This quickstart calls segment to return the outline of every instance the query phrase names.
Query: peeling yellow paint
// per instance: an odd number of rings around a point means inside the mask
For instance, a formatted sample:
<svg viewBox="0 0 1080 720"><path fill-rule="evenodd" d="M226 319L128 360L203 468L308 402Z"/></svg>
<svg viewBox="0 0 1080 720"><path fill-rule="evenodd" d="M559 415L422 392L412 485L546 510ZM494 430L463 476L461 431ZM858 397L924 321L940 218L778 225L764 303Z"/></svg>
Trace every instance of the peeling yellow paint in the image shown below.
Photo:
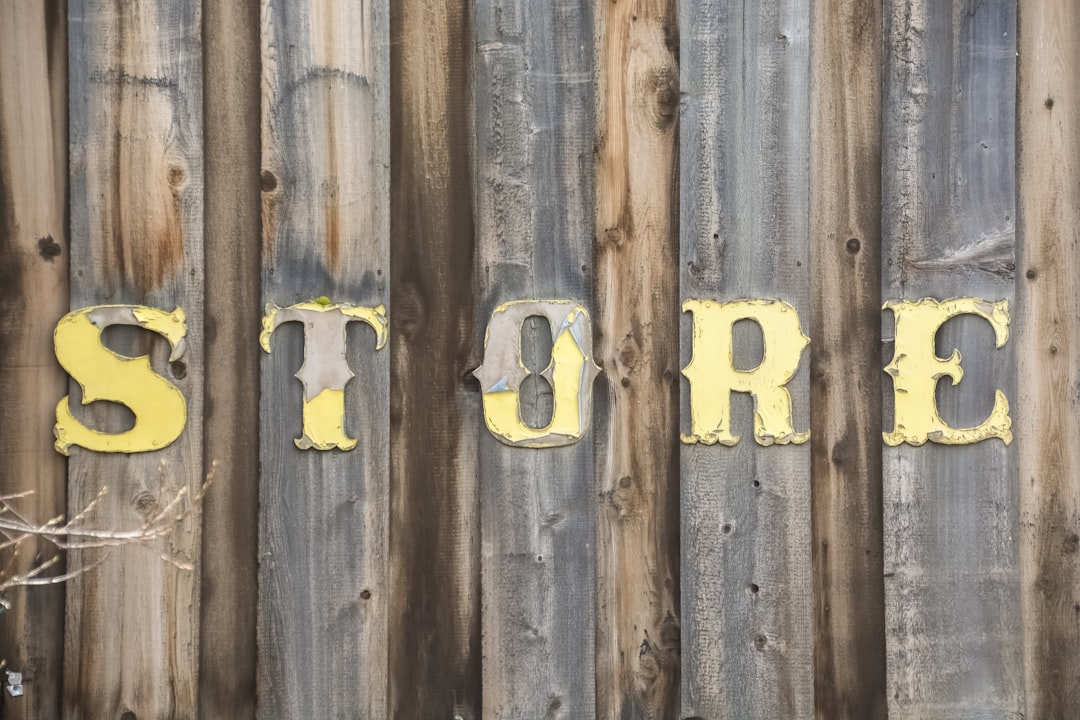
<svg viewBox="0 0 1080 720"><path fill-rule="evenodd" d="M271 353L271 336L280 325L287 322L300 322L304 326L305 361L295 376L303 385L303 407L302 436L293 440L299 449L336 450L348 451L356 447L357 441L347 435L344 427L345 407L345 386L354 375L347 362L346 330L348 323L357 321L367 323L376 333L376 352L384 347L388 338L388 320L385 307L381 305L374 308L335 304L323 296L312 302L304 302L283 308L269 303L262 321L260 344L264 352Z"/></svg>
<svg viewBox="0 0 1080 720"><path fill-rule="evenodd" d="M952 428L939 415L935 397L938 380L948 376L955 387L963 377L960 352L954 349L948 360L938 357L935 351L935 337L940 326L954 316L972 314L986 319L994 329L997 349L1003 347L1008 339L1009 305L1007 300L993 302L971 297L939 301L929 298L913 301L888 301L882 307L893 312L895 320L895 354L885 371L893 378L895 406L893 431L883 433L884 442L891 447L905 443L917 446L929 441L942 444L957 445L969 444L996 437L1009 444L1012 438L1008 401L1000 390L996 390L993 410L986 421L974 428Z"/></svg>
<svg viewBox="0 0 1080 720"><path fill-rule="evenodd" d="M486 333L484 364L473 373L481 382L485 423L492 434L502 442L518 447L545 448L571 445L581 439L588 428L592 412L592 384L600 369L593 360L591 322L586 309L572 302L556 300L520 300L502 304L493 311ZM552 329L553 343L551 363L540 373L551 385L554 392L554 404L551 422L544 428L531 428L520 418L520 384L530 375L521 358L520 335L523 322L530 316L546 316Z"/></svg>
<svg viewBox="0 0 1080 720"><path fill-rule="evenodd" d="M785 386L794 376L809 339L802 331L798 315L794 307L782 301L767 299L746 299L729 302L689 299L683 302L683 311L693 314L692 359L682 372L690 384L691 434L681 436L684 443L736 445L740 438L731 432L730 413L730 392L749 392L754 400L754 433L756 442L761 445L806 443L811 432L797 432L793 429L791 396ZM734 367L733 327L739 320L752 320L761 328L764 344L763 360L754 370L740 371Z"/></svg>
<svg viewBox="0 0 1080 720"><path fill-rule="evenodd" d="M55 353L60 365L82 386L82 405L98 401L110 401L124 405L135 415L135 423L131 429L120 433L104 433L88 428L72 415L67 395L56 406L55 449L66 456L73 444L93 451L133 453L157 450L166 447L178 438L186 425L186 402L181 390L150 368L149 356L123 357L101 343L101 332L112 325L130 325L150 330L167 338L171 348L170 361L176 361L184 355L186 328L184 311L178 307L171 313L155 308L127 305L107 305L84 308L67 314L59 321L54 332Z"/></svg>

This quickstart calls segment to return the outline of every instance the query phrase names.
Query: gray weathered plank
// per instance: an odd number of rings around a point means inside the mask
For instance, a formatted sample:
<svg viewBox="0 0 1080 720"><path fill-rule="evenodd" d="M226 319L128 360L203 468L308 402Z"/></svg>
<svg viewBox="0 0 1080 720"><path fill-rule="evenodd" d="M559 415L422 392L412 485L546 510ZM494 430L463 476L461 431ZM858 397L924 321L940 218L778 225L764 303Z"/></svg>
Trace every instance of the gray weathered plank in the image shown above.
<svg viewBox="0 0 1080 720"><path fill-rule="evenodd" d="M681 120L681 295L683 299L775 298L791 303L801 314L805 333L809 305L807 221L810 3L804 0L773 0L756 4L735 4L711 0L690 0L680 5L683 112ZM812 606L809 444L759 447L750 432L751 404L745 395L733 394L733 426L742 439L737 446L684 445L681 452L682 498L683 716L710 718L805 718L813 715ZM805 357L790 386L796 432L808 429L808 364ZM746 369L754 341L737 337L736 359ZM683 364L689 361L690 319L683 319Z"/></svg>
<svg viewBox="0 0 1080 720"><path fill-rule="evenodd" d="M474 71L477 256L474 283L477 324L482 327L500 303L526 299L566 299L589 307L594 189L593 4L580 0L528 3L511 0L481 0L474 5ZM480 445L483 690L484 718L594 717L594 534L596 509L592 443L594 428L574 445L550 449L511 448L481 429ZM532 363L546 364L546 357L533 357ZM542 424L543 411L532 421Z"/></svg>
<svg viewBox="0 0 1080 720"><path fill-rule="evenodd" d="M258 644L259 648L258 703L261 717L384 718L387 705L387 617L391 601L387 579L389 351L376 349L375 335L367 325L350 330L346 359L355 377L345 385L344 431L358 442L353 450L300 450L292 441L301 435L302 385L293 378L304 360L303 328L290 322L275 333L262 365ZM389 32L387 2L354 3L343 0L264 0L262 5L263 301L284 306L317 298L369 307L389 304Z"/></svg>
<svg viewBox="0 0 1080 720"><path fill-rule="evenodd" d="M69 13L71 253L71 307L133 302L167 310L182 307L187 319L188 352L178 362L166 363L168 344L150 333L118 329L110 346L128 355L151 354L154 370L178 387L185 397L189 426L176 442L161 451L127 455L95 453L73 446L69 462L69 510L83 511L105 485L109 490L90 519L94 526L116 530L136 530L183 487L196 494L203 481L202 435L197 425L203 413L203 227L202 68L200 3L191 0L118 4L102 0L73 3ZM199 574L164 561L159 552L179 562L197 565L201 550L198 513L189 515L167 539L114 549L101 565L68 583L63 715L70 718L142 717L187 718L196 714L199 646ZM129 413L108 402L79 408L77 384L72 383L71 410L95 429L121 430ZM103 552L87 550L69 554L69 569L85 567Z"/></svg>
<svg viewBox="0 0 1080 720"><path fill-rule="evenodd" d="M206 292L206 364L212 371L205 377L207 405L201 425L208 468L213 462L217 481L204 500L200 648L199 717L249 720L255 716L259 422L259 371L258 318L261 313L260 260L261 215L260 180L260 118L259 7L257 3L213 2L204 4L204 47L208 71L205 76Z"/></svg>
<svg viewBox="0 0 1080 720"><path fill-rule="evenodd" d="M1019 267L1016 345L1019 399L1015 422L1020 472L1021 551L1026 705L1026 718L1080 718L1080 590L1080 304L1080 95L1076 87L1076 70L1080 63L1080 6L1068 0L1024 1L1019 3L1018 72L1018 217Z"/></svg>
<svg viewBox="0 0 1080 720"><path fill-rule="evenodd" d="M30 491L34 494L13 504L28 521L40 523L65 512L66 465L51 445L55 402L65 394L66 381L52 354L52 333L56 322L68 309L68 245L66 235L67 150L66 145L66 3L62 3L18 2L0 4L0 342L0 495ZM0 655L7 669L23 672L25 695L0 703L0 719L59 719L63 645L64 589L57 586L7 589L4 595L11 608L0 617ZM16 557L5 549L0 582L6 583L59 554L53 545L31 538L18 544ZM62 574L62 563L44 574Z"/></svg>
<svg viewBox="0 0 1080 720"><path fill-rule="evenodd" d="M993 301L1013 298L1015 45L1015 4L1006 0L978 3L942 3L931 0L892 0L886 4L883 145L883 299L978 297ZM969 446L907 445L884 449L883 472L888 694L890 718L1009 718L1024 711L1018 563L1018 493L1014 450L994 438ZM955 347L963 354L964 380L955 388L939 383L938 399L941 416L956 428L977 426L989 416L997 387L1015 407L1014 341L995 351L993 333L987 321L971 316L951 320L937 335L937 355L947 358ZM885 379L885 431L892 430L892 383ZM887 363L895 350L888 340L883 346ZM892 318L886 312L885 333L891 338Z"/></svg>
<svg viewBox="0 0 1080 720"><path fill-rule="evenodd" d="M674 1L638 0L630 3L597 3L597 58L595 74L598 91L595 285L598 364L605 368L609 416L605 419L606 433L596 436L597 482L600 494L597 539L597 716L617 720L677 717L679 704L678 505L678 345L675 341L678 325L678 26Z"/></svg>
<svg viewBox="0 0 1080 720"><path fill-rule="evenodd" d="M814 3L811 25L811 95L810 168L811 384L810 388L814 586L814 678L816 717L828 720L880 720L886 715L884 608L882 569L881 480L881 366L880 362L881 152L880 148L882 28L881 5L860 0L825 0Z"/></svg>
<svg viewBox="0 0 1080 720"><path fill-rule="evenodd" d="M404 0L391 5L392 128L391 213L391 295L395 313L391 326L391 594L408 602L394 602L390 617L390 718L481 718L479 503L476 446L478 434L484 431L473 384L462 382L479 363L480 347L475 344L472 276L474 243L470 147L472 128L467 80L474 47L468 42L470 13L465 0Z"/></svg>

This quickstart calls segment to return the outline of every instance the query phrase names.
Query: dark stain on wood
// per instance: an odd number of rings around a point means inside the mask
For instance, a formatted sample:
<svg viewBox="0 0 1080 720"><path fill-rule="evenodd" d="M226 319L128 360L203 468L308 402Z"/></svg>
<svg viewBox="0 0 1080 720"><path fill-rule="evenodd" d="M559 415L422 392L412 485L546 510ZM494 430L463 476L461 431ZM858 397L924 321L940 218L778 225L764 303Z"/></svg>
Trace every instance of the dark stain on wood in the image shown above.
<svg viewBox="0 0 1080 720"><path fill-rule="evenodd" d="M810 183L812 304L810 358L811 489L814 581L814 715L823 720L872 720L886 717L885 617L883 610L881 514L881 374L878 353L865 351L880 346L880 123L881 13L877 4L831 0L814 5L811 26L811 176Z"/></svg>
<svg viewBox="0 0 1080 720"><path fill-rule="evenodd" d="M391 586L394 596L390 633L391 717L400 719L461 717L479 720L481 703L478 511L474 450L464 445L474 434L479 409L476 396L458 380L479 364L474 332L472 271L474 255L467 69L472 56L467 1L408 0L392 4L392 66L391 301L396 313L391 324Z"/></svg>

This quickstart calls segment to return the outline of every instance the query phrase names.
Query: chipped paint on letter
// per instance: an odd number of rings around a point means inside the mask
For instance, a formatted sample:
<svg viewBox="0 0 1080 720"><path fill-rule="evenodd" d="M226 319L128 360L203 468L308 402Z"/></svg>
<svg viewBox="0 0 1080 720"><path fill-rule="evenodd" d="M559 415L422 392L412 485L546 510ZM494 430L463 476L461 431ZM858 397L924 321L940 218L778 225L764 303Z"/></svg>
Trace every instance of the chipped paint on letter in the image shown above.
<svg viewBox="0 0 1080 720"><path fill-rule="evenodd" d="M545 448L571 445L580 440L588 428L592 412L592 384L600 369L593 360L591 322L586 309L572 302L558 300L505 302L494 310L486 332L484 364L473 373L481 383L485 423L492 434L504 443L518 447ZM520 341L522 325L529 316L546 316L554 338L550 364L540 374L553 386L554 404L551 421L545 428L531 428L521 419L519 390L529 373L522 360Z"/></svg>
<svg viewBox="0 0 1080 720"><path fill-rule="evenodd" d="M691 434L681 436L684 443L736 445L740 438L731 432L730 392L750 393L754 400L754 433L756 442L761 445L806 443L810 436L809 431L797 432L793 429L791 396L785 386L794 377L809 339L802 331L798 315L794 307L782 301L767 299L746 299L729 302L689 299L683 303L683 311L693 314L692 359L682 372L690 384ZM761 329L764 345L763 360L754 370L740 371L734 367L733 328L739 320L753 320Z"/></svg>
<svg viewBox="0 0 1080 720"><path fill-rule="evenodd" d="M135 422L131 429L120 433L104 433L88 428L74 417L70 409L69 396L65 396L56 406L55 449L65 456L73 444L93 451L133 453L157 450L166 447L179 437L186 425L186 402L181 390L152 370L148 356L128 357L117 354L103 345L101 335L106 328L116 325L128 325L150 330L166 338L171 346L170 363L184 356L186 328L184 311L178 307L170 313L156 308L130 305L107 305L84 308L67 314L58 322L54 334L55 353L60 365L82 386L82 405L98 401L111 401L125 406L134 414Z"/></svg>
<svg viewBox="0 0 1080 720"><path fill-rule="evenodd" d="M917 446L929 441L942 444L957 445L969 444L996 437L1009 444L1012 438L1008 401L1000 390L996 390L993 410L986 421L974 428L952 428L939 415L935 397L937 382L944 377L950 378L954 387L963 377L960 353L955 348L948 359L939 358L935 351L935 337L940 326L954 316L972 314L986 319L994 329L997 349L1003 347L1008 339L1009 305L1007 300L993 302L971 297L939 301L929 298L916 301L888 301L882 307L893 312L895 320L895 354L885 371L893 378L895 403L893 431L883 433L884 442L891 447L905 443Z"/></svg>
<svg viewBox="0 0 1080 720"><path fill-rule="evenodd" d="M357 441L347 435L344 428L345 408L345 386L354 375L348 364L346 356L346 330L348 323L357 321L367 323L376 333L376 351L384 348L388 337L388 322L385 307L381 305L375 308L331 304L320 297L316 302L305 302L282 308L274 304L267 304L259 343L266 353L271 352L271 336L280 325L287 322L302 322L304 327L305 361L295 376L303 384L303 413L302 436L294 441L299 449L331 450L335 448L345 451L355 448Z"/></svg>

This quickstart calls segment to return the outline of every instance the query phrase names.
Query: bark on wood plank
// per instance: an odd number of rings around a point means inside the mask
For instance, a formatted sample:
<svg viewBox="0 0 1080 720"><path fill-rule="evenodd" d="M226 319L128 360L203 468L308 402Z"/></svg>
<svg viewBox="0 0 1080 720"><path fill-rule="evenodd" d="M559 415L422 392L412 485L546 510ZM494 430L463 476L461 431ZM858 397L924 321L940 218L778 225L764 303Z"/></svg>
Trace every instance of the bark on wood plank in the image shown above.
<svg viewBox="0 0 1080 720"><path fill-rule="evenodd" d="M881 516L881 364L876 348L880 347L881 153L880 147L882 26L881 5L853 0L829 0L813 4L811 44L810 223L811 329L811 444L814 581L814 677L816 717L824 719L872 720L885 718L885 651Z"/></svg>
<svg viewBox="0 0 1080 720"><path fill-rule="evenodd" d="M257 3L205 3L204 12L206 146L206 339L207 367L214 369L205 378L207 405L201 424L207 464L216 463L214 489L205 497L201 605L199 717L249 720L255 713L257 572L258 442L258 394L251 390L259 385L258 317L262 314L260 278L260 97L259 8Z"/></svg>
<svg viewBox="0 0 1080 720"><path fill-rule="evenodd" d="M1013 298L1015 45L1015 4L1002 0L974 5L900 0L886 3L883 150L883 299L972 296L994 301ZM886 448L883 454L886 619L889 718L1011 716L1024 710L1018 566L1016 452L997 438L972 445ZM982 318L963 317L948 322L937 335L937 355L947 357L955 347L963 354L964 379L958 387L937 387L941 415L954 427L973 427L988 418L997 388L1003 390L1015 410L1014 341L995 351L993 332ZM892 382L885 380L885 430L892 430ZM886 362L893 356L893 343L883 344ZM885 334L892 336L892 319L886 313Z"/></svg>
<svg viewBox="0 0 1080 720"><path fill-rule="evenodd" d="M0 293L0 445L0 495L32 490L34 494L14 504L16 509L31 522L40 523L65 512L66 464L51 445L55 402L66 393L66 381L52 354L52 334L55 324L68 308L68 244L66 235L67 131L66 7L64 3L13 2L0 5ZM7 669L23 672L25 695L0 702L0 718L7 720L54 720L60 717L63 647L64 591L63 587L14 588L4 594L11 607L0 621L0 655ZM5 551L4 572L6 578L32 570L34 563L50 559L59 551L49 543L31 539L19 544L17 557L10 563L10 551ZM49 574L62 574L62 564Z"/></svg>
<svg viewBox="0 0 1080 720"><path fill-rule="evenodd" d="M202 61L200 3L194 1L123 4L94 0L71 5L69 16L71 251L71 305L76 308L107 303L133 303L186 312L189 350L178 362L166 363L168 345L160 337L127 328L117 329L109 346L129 355L151 354L153 368L183 392L189 419L201 419L203 403L203 234ZM100 566L68 583L64 715L70 718L140 717L185 718L195 715L199 645L199 574L165 562L158 553L198 566L200 546L200 517L193 513L164 540L114 549ZM189 426L176 442L161 451L126 455L89 452L75 446L69 460L69 508L83 510L106 485L108 492L91 518L96 527L135 530L181 488L197 494L203 482L202 432ZM72 382L71 408L93 428L116 431L124 427L126 412L107 402L80 409L78 385ZM103 553L90 550L69 554L69 571L95 561Z"/></svg>
<svg viewBox="0 0 1080 720"><path fill-rule="evenodd" d="M1080 145L1080 95L1076 87L1076 69L1080 60L1080 10L1072 1L1019 3L1018 115L1019 257L1017 332L1019 403L1015 423L1021 472L1021 553L1026 703L1026 718L1080 717L1080 631L1076 622L1080 612L1080 449L1080 273L1080 163L1076 154Z"/></svg>
<svg viewBox="0 0 1080 720"><path fill-rule="evenodd" d="M384 718L387 711L387 618L391 601L387 580L389 351L378 349L370 327L350 329L346 358L355 377L346 385L344 429L358 443L352 451L299 449L292 441L301 434L302 386L293 379L304 358L303 330L289 323L275 333L262 363L258 699L260 716ZM333 0L264 0L262 5L263 231L263 301L285 306L325 296L332 301L371 307L389 305L389 36L387 2L356 3Z"/></svg>
<svg viewBox="0 0 1080 720"><path fill-rule="evenodd" d="M743 6L711 0L693 0L680 4L682 73L681 162L682 216L680 268L682 298L779 298L799 309L804 333L809 315L808 236L809 2L778 0ZM813 716L812 602L809 444L759 447L748 430L752 413L750 398L734 392L732 418L741 441L737 446L683 445L681 456L683 658L682 715L709 718L805 718ZM805 357L789 387L794 401L794 428L800 432L808 429L808 364ZM753 368L754 342L737 337L736 362ZM683 320L683 364L689 360L690 320ZM683 413L689 396L684 383ZM758 335L756 357L760 359L761 341Z"/></svg>
<svg viewBox="0 0 1080 720"><path fill-rule="evenodd" d="M392 229L391 292L395 313L391 323L391 594L408 602L394 602L390 619L390 718L481 718L479 513L476 447L478 432L484 432L475 386L462 381L480 362L474 336L472 271L474 240L469 149L472 133L467 76L473 49L469 41L469 5L461 0L407 0L391 6L392 129L391 216Z"/></svg>
<svg viewBox="0 0 1080 720"><path fill-rule="evenodd" d="M474 57L477 263L474 281L478 325L485 324L498 304L519 299L567 299L589 306L592 250L594 167L593 14L590 2L523 3L515 0L483 0L473 5L476 49ZM594 638L594 554L596 509L592 444L594 428L577 444L547 450L505 446L488 432L480 435L483 692L483 718L559 717L588 718L595 716ZM526 347L526 363L543 348ZM535 357L531 361L546 365L547 357ZM478 332L473 341L480 347L483 338Z"/></svg>
<svg viewBox="0 0 1080 720"><path fill-rule="evenodd" d="M596 260L597 354L610 402L605 434L596 436L599 503L597 542L597 716L615 719L677 717L679 708L678 397L678 283L678 29L675 3L640 0L621 4L599 3L597 19L598 155L596 199Z"/></svg>

